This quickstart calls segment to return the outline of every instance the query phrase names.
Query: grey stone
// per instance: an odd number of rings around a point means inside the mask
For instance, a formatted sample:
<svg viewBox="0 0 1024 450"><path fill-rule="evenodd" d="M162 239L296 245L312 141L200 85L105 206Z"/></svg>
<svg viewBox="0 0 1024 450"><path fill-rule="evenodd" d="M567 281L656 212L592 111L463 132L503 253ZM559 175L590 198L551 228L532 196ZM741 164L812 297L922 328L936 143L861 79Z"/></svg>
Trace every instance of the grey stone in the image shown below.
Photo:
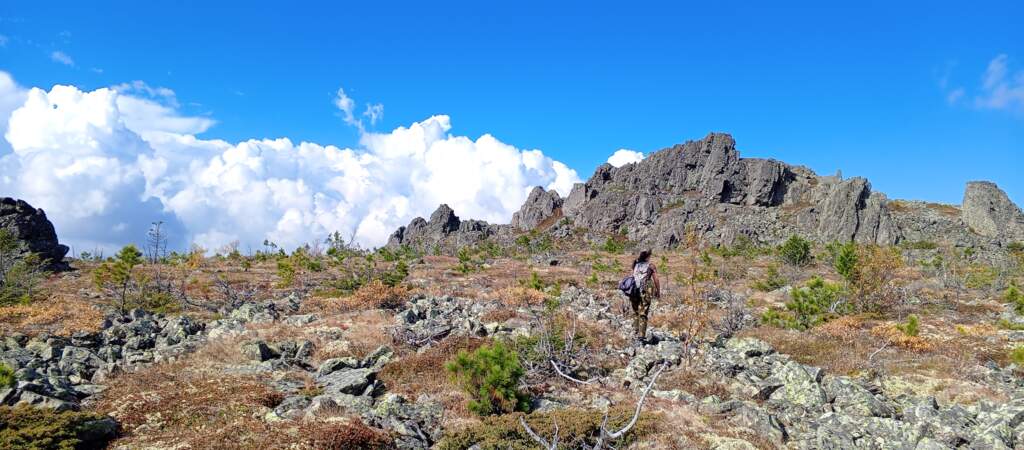
<svg viewBox="0 0 1024 450"><path fill-rule="evenodd" d="M309 397L302 395L294 395L285 398L282 402L266 415L266 418L271 421L278 420L292 420L302 418L306 413L306 409L313 403Z"/></svg>
<svg viewBox="0 0 1024 450"><path fill-rule="evenodd" d="M360 361L352 357L342 357L340 358L333 358L323 361L317 370L317 377L322 377L339 370L360 368Z"/></svg>
<svg viewBox="0 0 1024 450"><path fill-rule="evenodd" d="M288 325L297 326L301 326L306 325L315 321L319 319L319 316L316 314L306 314L302 315L294 315L288 316L282 321Z"/></svg>
<svg viewBox="0 0 1024 450"><path fill-rule="evenodd" d="M17 239L19 257L29 253L36 253L49 271L61 271L70 269L70 266L63 260L70 248L59 243L57 235L52 223L48 220L43 210L34 208L24 201L2 196L0 200L0 228L8 231Z"/></svg>
<svg viewBox="0 0 1024 450"><path fill-rule="evenodd" d="M327 393L341 393L353 395L361 395L367 387L371 386L376 378L376 372L372 369L360 368L362 369L350 369L334 371L326 375L317 377L317 382L322 385Z"/></svg>
<svg viewBox="0 0 1024 450"><path fill-rule="evenodd" d="M754 357L766 355L773 353L774 349L767 343L757 338L737 338L729 339L725 344L725 348L739 353L746 357Z"/></svg>
<svg viewBox="0 0 1024 450"><path fill-rule="evenodd" d="M820 378L817 378L818 373L796 362L789 361L773 374L773 378L783 385L782 387L772 393L769 398L772 401L780 403L784 406L798 406L813 411L819 410L826 402L825 393L819 384Z"/></svg>
<svg viewBox="0 0 1024 450"><path fill-rule="evenodd" d="M78 405L74 403L56 398L29 391L23 391L15 405L28 405L36 407L50 408L57 412L73 410L78 410Z"/></svg>
<svg viewBox="0 0 1024 450"><path fill-rule="evenodd" d="M384 346L380 346L368 355L361 361L360 366L374 369L379 371L386 364L390 361L394 354L394 352L390 347Z"/></svg>
<svg viewBox="0 0 1024 450"><path fill-rule="evenodd" d="M513 214L510 225L514 228L520 231L528 231L534 229L543 222L551 218L561 214L561 210L562 200L557 192L553 190L549 191L545 191L542 187L538 186L533 188L524 204L521 206L520 210Z"/></svg>
<svg viewBox="0 0 1024 450"><path fill-rule="evenodd" d="M975 181L967 183L962 206L962 214L963 220L971 230L985 237L996 238L1024 239L1024 214L995 183L980 181Z"/></svg>
<svg viewBox="0 0 1024 450"><path fill-rule="evenodd" d="M305 413L305 417L311 418L318 417L327 416L340 413L345 413L361 415L368 415L372 409L372 399L368 397L359 396L335 392L319 395L311 399L310 403Z"/></svg>
<svg viewBox="0 0 1024 450"><path fill-rule="evenodd" d="M242 354L248 359L261 362L276 358L276 357L280 356L269 347L266 342L257 340L258 341L249 341L242 344L241 349Z"/></svg>
<svg viewBox="0 0 1024 450"><path fill-rule="evenodd" d="M844 377L829 377L822 383L828 398L836 412L849 415L869 417L892 417L895 412L893 406L889 405L875 397L872 393L863 387Z"/></svg>

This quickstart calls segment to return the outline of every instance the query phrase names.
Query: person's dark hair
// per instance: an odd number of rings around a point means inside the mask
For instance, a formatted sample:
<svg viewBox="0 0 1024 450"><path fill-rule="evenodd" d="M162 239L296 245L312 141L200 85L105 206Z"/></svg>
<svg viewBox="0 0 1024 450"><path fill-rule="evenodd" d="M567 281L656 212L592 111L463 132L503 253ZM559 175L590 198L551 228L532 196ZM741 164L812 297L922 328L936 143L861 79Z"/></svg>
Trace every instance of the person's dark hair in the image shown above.
<svg viewBox="0 0 1024 450"><path fill-rule="evenodd" d="M649 250L644 250L639 253L638 257L634 260L633 264L634 268L637 264L643 263L649 261L649 259L651 255L651 251Z"/></svg>

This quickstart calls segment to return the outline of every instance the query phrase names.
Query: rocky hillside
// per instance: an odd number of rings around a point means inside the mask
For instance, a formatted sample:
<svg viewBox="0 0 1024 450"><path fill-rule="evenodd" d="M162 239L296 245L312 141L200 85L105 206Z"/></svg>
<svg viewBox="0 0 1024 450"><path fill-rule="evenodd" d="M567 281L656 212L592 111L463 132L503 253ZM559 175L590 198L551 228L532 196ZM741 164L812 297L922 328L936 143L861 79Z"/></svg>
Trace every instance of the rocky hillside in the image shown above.
<svg viewBox="0 0 1024 450"><path fill-rule="evenodd" d="M905 241L934 240L961 245L999 248L1024 239L1024 215L993 182L969 182L962 206L945 205L889 200L884 194L872 191L869 181L861 177L819 176L809 169L770 159L741 158L731 135L714 133L700 139L657 151L641 161L616 168L608 164L600 166L586 183L576 184L566 198L536 187L509 225L496 225L475 221L462 221L444 204L428 220L416 219L390 236L389 246L408 244L425 250L437 246L450 249L492 237L504 237L538 228L569 228L583 230L593 241L612 234L622 234L630 240L657 249L675 248L690 233L697 233L704 241L729 245L744 236L755 242L778 243L794 233L819 242L848 241L889 245Z"/></svg>

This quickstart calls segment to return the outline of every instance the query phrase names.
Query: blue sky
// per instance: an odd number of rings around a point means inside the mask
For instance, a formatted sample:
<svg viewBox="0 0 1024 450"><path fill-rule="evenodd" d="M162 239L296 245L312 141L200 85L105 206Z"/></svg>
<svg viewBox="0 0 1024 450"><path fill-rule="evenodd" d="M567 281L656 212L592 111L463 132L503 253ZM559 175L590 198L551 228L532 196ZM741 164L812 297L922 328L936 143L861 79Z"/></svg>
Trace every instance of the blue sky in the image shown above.
<svg viewBox="0 0 1024 450"><path fill-rule="evenodd" d="M343 146L356 146L361 132L345 123L333 100L339 87L359 103L384 105L383 119L368 128L384 132L440 114L451 116L451 133L476 138L486 133L518 148L537 149L577 170L584 179L617 148L648 152L716 131L733 133L744 156L770 157L810 167L821 173L865 176L891 197L959 203L966 180L989 179L999 183L1019 205L1024 199L1024 74L1024 2L851 2L835 6L825 2L657 2L316 2L181 2L189 6L159 6L146 2L49 2L10 0L0 5L0 67L25 87L71 84L85 91L134 80L173 89L180 114L213 118L218 123L198 136L235 142L250 138L279 137ZM986 88L983 81L994 63L1005 69L1004 76Z"/></svg>

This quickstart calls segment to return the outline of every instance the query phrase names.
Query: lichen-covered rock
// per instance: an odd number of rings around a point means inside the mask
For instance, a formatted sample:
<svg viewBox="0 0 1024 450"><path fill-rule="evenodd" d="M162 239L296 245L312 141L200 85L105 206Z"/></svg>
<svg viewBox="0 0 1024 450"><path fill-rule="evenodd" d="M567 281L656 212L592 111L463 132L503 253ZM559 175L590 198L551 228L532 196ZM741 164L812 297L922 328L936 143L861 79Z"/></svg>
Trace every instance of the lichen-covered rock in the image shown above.
<svg viewBox="0 0 1024 450"><path fill-rule="evenodd" d="M963 200L962 209L963 221L975 232L983 236L993 238L1024 239L1024 214L995 183L980 181L975 181L967 184Z"/></svg>
<svg viewBox="0 0 1024 450"><path fill-rule="evenodd" d="M895 412L894 407L878 399L867 389L845 377L834 377L828 376L822 384L826 393L828 401L832 403L833 409L838 413L850 415L869 417L891 417Z"/></svg>
<svg viewBox="0 0 1024 450"><path fill-rule="evenodd" d="M771 375L783 386L770 395L769 400L785 406L798 406L810 411L819 411L826 402L827 398L820 384L822 374L820 369L809 368L793 361L789 361Z"/></svg>

